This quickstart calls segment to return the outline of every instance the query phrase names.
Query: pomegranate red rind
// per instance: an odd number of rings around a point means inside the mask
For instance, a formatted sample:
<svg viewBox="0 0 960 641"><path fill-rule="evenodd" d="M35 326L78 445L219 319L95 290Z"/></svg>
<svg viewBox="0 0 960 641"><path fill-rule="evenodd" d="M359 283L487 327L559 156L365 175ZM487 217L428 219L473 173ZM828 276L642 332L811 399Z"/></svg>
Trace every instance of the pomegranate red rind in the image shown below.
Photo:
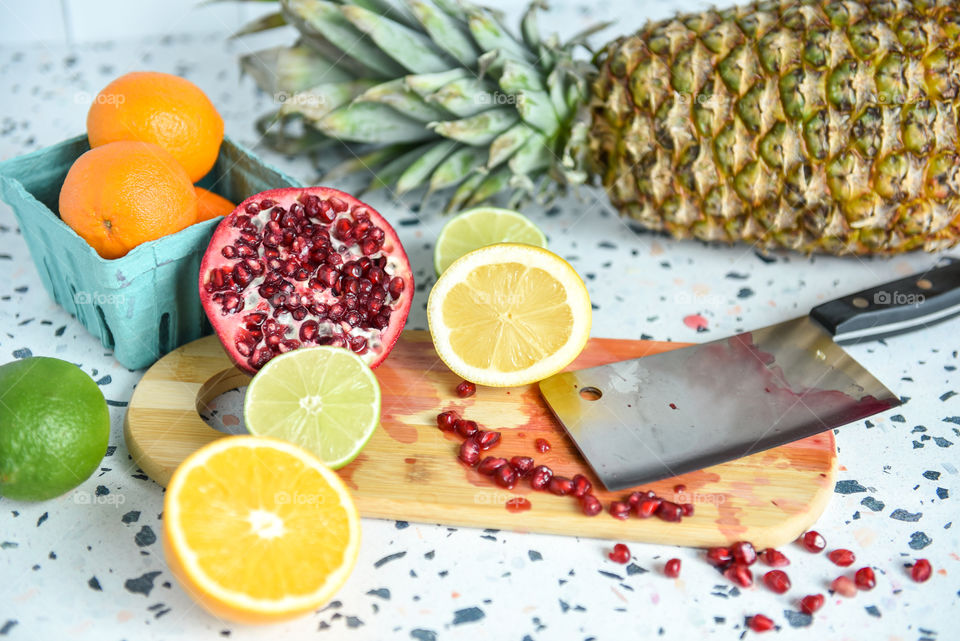
<svg viewBox="0 0 960 641"><path fill-rule="evenodd" d="M339 190L322 187L271 189L248 198L218 225L200 265L199 288L202 305L227 354L240 369L252 374L277 354L304 346L333 345L354 350L373 368L380 364L392 349L406 322L415 288L408 258L392 226L370 206Z"/></svg>

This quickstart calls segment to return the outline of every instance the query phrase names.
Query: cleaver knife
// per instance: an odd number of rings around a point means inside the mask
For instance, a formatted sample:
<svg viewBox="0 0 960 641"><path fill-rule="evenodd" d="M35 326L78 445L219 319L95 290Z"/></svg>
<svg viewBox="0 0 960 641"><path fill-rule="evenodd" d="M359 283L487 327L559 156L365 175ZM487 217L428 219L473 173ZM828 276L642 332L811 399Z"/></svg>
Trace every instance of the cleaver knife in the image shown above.
<svg viewBox="0 0 960 641"><path fill-rule="evenodd" d="M899 406L902 401L839 346L903 333L960 315L960 260L952 260L929 271L816 306L807 316L726 338L637 359L554 375L538 383L543 398L606 488L615 491L697 470L810 436Z"/></svg>

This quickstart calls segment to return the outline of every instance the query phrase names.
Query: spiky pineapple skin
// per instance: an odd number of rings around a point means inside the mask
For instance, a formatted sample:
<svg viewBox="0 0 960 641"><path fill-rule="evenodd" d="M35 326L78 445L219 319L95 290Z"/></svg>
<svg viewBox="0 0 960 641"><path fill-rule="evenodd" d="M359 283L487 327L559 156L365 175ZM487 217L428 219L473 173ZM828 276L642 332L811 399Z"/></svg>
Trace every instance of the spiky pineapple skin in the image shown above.
<svg viewBox="0 0 960 641"><path fill-rule="evenodd" d="M960 113L960 10L949 0L883 0L870 2L810 0L756 3L735 9L688 15L646 25L640 32L611 42L596 58L598 72L591 86L589 152L591 163L616 207L644 227L679 237L830 254L892 254L918 249L937 251L960 242L960 157L957 148Z"/></svg>

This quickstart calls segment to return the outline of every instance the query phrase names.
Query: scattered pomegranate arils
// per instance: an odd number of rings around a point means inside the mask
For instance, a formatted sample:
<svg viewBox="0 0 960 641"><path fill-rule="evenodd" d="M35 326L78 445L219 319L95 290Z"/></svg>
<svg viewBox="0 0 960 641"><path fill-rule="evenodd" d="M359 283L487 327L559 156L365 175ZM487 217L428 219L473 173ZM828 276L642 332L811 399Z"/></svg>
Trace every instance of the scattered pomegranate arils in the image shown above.
<svg viewBox="0 0 960 641"><path fill-rule="evenodd" d="M497 485L506 489L513 489L517 481L518 477L516 472L510 464L505 462L505 464L497 468L494 474L494 479Z"/></svg>
<svg viewBox="0 0 960 641"><path fill-rule="evenodd" d="M755 632L765 632L774 628L775 626L774 622L768 617L762 614L756 614L748 618L746 623L749 628Z"/></svg>
<svg viewBox="0 0 960 641"><path fill-rule="evenodd" d="M847 567L851 565L855 562L855 556L853 552L847 549L838 549L830 551L827 555L831 562L841 567Z"/></svg>
<svg viewBox="0 0 960 641"><path fill-rule="evenodd" d="M471 466L475 465L479 461L481 448L475 439L471 437L463 441L460 446L458 458L464 463Z"/></svg>
<svg viewBox="0 0 960 641"><path fill-rule="evenodd" d="M716 547L707 549L706 557L706 561L710 564L721 569L726 568L729 564L733 562L733 556L728 547Z"/></svg>
<svg viewBox="0 0 960 641"><path fill-rule="evenodd" d="M475 421L464 419L457 419L454 423L454 431L463 438L471 437L479 432L479 426Z"/></svg>
<svg viewBox="0 0 960 641"><path fill-rule="evenodd" d="M573 481L567 477L557 476L552 476L547 484L547 489L552 493L559 496L571 494L573 492L574 486Z"/></svg>
<svg viewBox="0 0 960 641"><path fill-rule="evenodd" d="M691 503L685 503L681 505L682 513L684 517L688 517L694 515L694 505Z"/></svg>
<svg viewBox="0 0 960 641"><path fill-rule="evenodd" d="M783 594L789 590L791 586L790 580L787 574L781 570L772 570L764 574L763 579L764 583L770 590L779 594Z"/></svg>
<svg viewBox="0 0 960 641"><path fill-rule="evenodd" d="M631 508L635 508L640 501L646 497L646 493L638 491L634 491L628 496L627 501Z"/></svg>
<svg viewBox="0 0 960 641"><path fill-rule="evenodd" d="M773 548L766 548L758 554L760 560L767 565L773 567L782 567L790 565L789 559L781 552Z"/></svg>
<svg viewBox="0 0 960 641"><path fill-rule="evenodd" d="M756 562L757 558L757 554L753 545L747 541L738 541L730 546L730 551L735 561L748 566Z"/></svg>
<svg viewBox="0 0 960 641"><path fill-rule="evenodd" d="M485 451L491 449L500 443L501 436L500 432L488 431L484 430L480 430L475 434L475 438L481 450Z"/></svg>
<svg viewBox="0 0 960 641"><path fill-rule="evenodd" d="M871 567L863 567L856 571L854 580L857 587L862 590L872 590L876 585L876 579L874 571Z"/></svg>
<svg viewBox="0 0 960 641"><path fill-rule="evenodd" d="M482 474L489 476L493 476L498 469L508 464L507 459L496 457L486 457L481 461L477 467L477 471Z"/></svg>
<svg viewBox="0 0 960 641"><path fill-rule="evenodd" d="M544 453L549 452L551 448L550 444L547 440L542 438L535 439L535 447L539 453Z"/></svg>
<svg viewBox="0 0 960 641"><path fill-rule="evenodd" d="M664 569L664 573L667 577L674 578L678 577L680 573L681 565L681 560L676 558L672 558L665 563Z"/></svg>
<svg viewBox="0 0 960 641"><path fill-rule="evenodd" d="M846 576L842 575L832 581L830 585L830 589L832 592L840 594L846 597L852 597L856 595L857 591L857 587L853 580Z"/></svg>
<svg viewBox="0 0 960 641"><path fill-rule="evenodd" d="M919 582L921 583L927 581L930 577L932 573L932 567L928 560L924 559L920 559L915 562L911 568L911 577L915 582Z"/></svg>
<svg viewBox="0 0 960 641"><path fill-rule="evenodd" d="M657 511L662 501L658 498L645 498L640 500L634 508L635 515L640 518L648 518L654 515Z"/></svg>
<svg viewBox="0 0 960 641"><path fill-rule="evenodd" d="M553 475L552 471L548 466L541 465L534 468L530 476L530 485L535 490L542 490L546 489Z"/></svg>
<svg viewBox="0 0 960 641"><path fill-rule="evenodd" d="M592 488L592 484L586 477L581 474L578 474L573 477L573 488L572 495L579 498L590 492Z"/></svg>
<svg viewBox="0 0 960 641"><path fill-rule="evenodd" d="M229 357L242 371L252 374L278 354L304 346L331 345L349 348L375 368L391 350L406 321L414 290L409 261L393 229L377 212L349 195L333 189L314 187L270 190L247 199L217 227L200 264L199 287L202 306ZM246 319L253 312L262 313L279 326L279 331L253 330ZM331 235L343 241L331 244ZM376 267L375 278L366 273Z"/></svg>
<svg viewBox="0 0 960 641"><path fill-rule="evenodd" d="M510 464L516 469L517 473L520 478L525 478L531 474L535 466L535 462L533 458L522 456L515 456L510 459Z"/></svg>
<svg viewBox="0 0 960 641"><path fill-rule="evenodd" d="M686 485L682 484L678 484L674 486L673 490L675 494L681 494L686 492Z"/></svg>
<svg viewBox="0 0 960 641"><path fill-rule="evenodd" d="M807 595L800 600L800 610L806 614L811 615L823 606L825 598L822 594L815 594L813 595Z"/></svg>
<svg viewBox="0 0 960 641"><path fill-rule="evenodd" d="M628 518L630 514L630 507L628 503L624 501L612 501L609 507L609 511L612 516L619 519L624 520Z"/></svg>
<svg viewBox="0 0 960 641"><path fill-rule="evenodd" d="M747 565L735 562L724 570L724 576L741 587L750 587L753 583L753 576L751 571Z"/></svg>
<svg viewBox="0 0 960 641"><path fill-rule="evenodd" d="M588 516L595 516L603 510L601 502L593 494L586 494L581 497L580 502L581 508L584 514Z"/></svg>
<svg viewBox="0 0 960 641"><path fill-rule="evenodd" d="M621 564L625 564L629 562L631 558L631 554L628 547L625 544L619 543L614 546L612 553L611 551L608 556L610 560Z"/></svg>
<svg viewBox="0 0 960 641"><path fill-rule="evenodd" d="M682 507L679 505L670 501L663 500L657 508L655 514L662 520L669 522L678 522L682 519L683 511Z"/></svg>
<svg viewBox="0 0 960 641"><path fill-rule="evenodd" d="M476 393L476 386L474 383L467 381L463 381L456 387L456 391L457 395L461 398L466 398L472 396Z"/></svg>
<svg viewBox="0 0 960 641"><path fill-rule="evenodd" d="M812 553L820 553L826 546L825 539L817 532L811 530L802 535L801 540L803 547Z"/></svg>

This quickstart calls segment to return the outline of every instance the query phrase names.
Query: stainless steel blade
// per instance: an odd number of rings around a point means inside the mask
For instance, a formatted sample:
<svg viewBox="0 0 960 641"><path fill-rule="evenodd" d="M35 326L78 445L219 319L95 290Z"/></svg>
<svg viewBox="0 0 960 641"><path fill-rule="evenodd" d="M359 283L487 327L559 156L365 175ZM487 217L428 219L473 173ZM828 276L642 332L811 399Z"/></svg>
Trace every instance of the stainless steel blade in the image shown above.
<svg viewBox="0 0 960 641"><path fill-rule="evenodd" d="M542 396L608 490L627 488L735 459L843 425L900 405L899 399L833 341L830 335L807 316L732 337L650 356L556 375L539 383Z"/></svg>

